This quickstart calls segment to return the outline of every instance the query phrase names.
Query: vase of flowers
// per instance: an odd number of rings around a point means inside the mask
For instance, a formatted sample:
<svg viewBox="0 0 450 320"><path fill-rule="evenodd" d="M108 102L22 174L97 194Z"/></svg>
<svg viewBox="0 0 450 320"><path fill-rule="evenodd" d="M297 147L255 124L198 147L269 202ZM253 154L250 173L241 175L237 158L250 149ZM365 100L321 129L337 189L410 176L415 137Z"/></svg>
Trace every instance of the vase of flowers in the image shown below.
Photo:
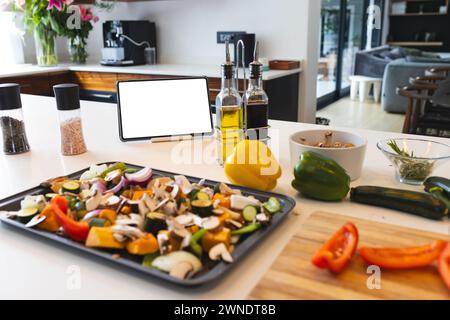
<svg viewBox="0 0 450 320"><path fill-rule="evenodd" d="M87 44L87 40L90 32L93 28L94 23L98 22L99 18L93 14L91 9L82 5L78 5L80 6L75 6L80 15L80 23L79 28L66 28L64 33L68 40L68 47L70 58L72 62L78 64L82 64L86 63L88 55L86 48Z"/></svg>
<svg viewBox="0 0 450 320"><path fill-rule="evenodd" d="M65 23L64 13L68 5L70 5L74 0L15 0L12 4L14 10L19 10L23 12L24 20L26 25L29 30L34 32L34 36L36 49L37 64L40 66L53 66L58 64L58 57L56 49L56 38L63 34Z"/></svg>

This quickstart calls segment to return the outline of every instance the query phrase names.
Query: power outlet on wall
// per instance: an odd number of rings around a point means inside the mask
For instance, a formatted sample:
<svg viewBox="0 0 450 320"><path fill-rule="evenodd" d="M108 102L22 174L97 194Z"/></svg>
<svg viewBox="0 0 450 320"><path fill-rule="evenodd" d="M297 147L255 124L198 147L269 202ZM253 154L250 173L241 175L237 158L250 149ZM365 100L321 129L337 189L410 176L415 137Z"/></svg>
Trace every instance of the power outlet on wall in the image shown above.
<svg viewBox="0 0 450 320"><path fill-rule="evenodd" d="M234 35L239 34L246 34L246 32L244 31L218 31L217 34L217 43L219 44L223 44L227 41L229 41L231 43L233 40Z"/></svg>

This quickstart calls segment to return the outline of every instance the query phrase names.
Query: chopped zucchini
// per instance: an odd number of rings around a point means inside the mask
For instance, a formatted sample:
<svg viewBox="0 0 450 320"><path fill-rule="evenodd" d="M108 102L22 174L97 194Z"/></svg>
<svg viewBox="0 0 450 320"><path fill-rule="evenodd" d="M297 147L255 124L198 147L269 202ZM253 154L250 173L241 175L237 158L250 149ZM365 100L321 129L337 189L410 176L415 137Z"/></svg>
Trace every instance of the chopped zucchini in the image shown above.
<svg viewBox="0 0 450 320"><path fill-rule="evenodd" d="M46 199L49 200L53 199L55 197L60 195L56 193L48 193L46 194L45 195Z"/></svg>
<svg viewBox="0 0 450 320"><path fill-rule="evenodd" d="M159 231L167 228L166 217L164 214L156 212L150 212L145 216L144 225L144 231L145 231L154 235L155 236L157 236Z"/></svg>
<svg viewBox="0 0 450 320"><path fill-rule="evenodd" d="M192 190L189 194L189 199L192 201L197 199L197 193L201 192L200 191L199 189L192 189Z"/></svg>
<svg viewBox="0 0 450 320"><path fill-rule="evenodd" d="M202 191L198 191L196 195L196 199L194 200L211 200L209 195L206 193Z"/></svg>
<svg viewBox="0 0 450 320"><path fill-rule="evenodd" d="M92 227L105 227L110 225L110 222L108 220L100 218L94 218L89 221L89 226Z"/></svg>
<svg viewBox="0 0 450 320"><path fill-rule="evenodd" d="M78 194L80 191L80 184L76 181L68 180L70 181L67 181L62 184L62 193L67 192L75 194Z"/></svg>
<svg viewBox="0 0 450 320"><path fill-rule="evenodd" d="M242 214L245 221L249 222L253 222L255 219L258 212L257 208L251 205L244 207Z"/></svg>
<svg viewBox="0 0 450 320"><path fill-rule="evenodd" d="M34 207L29 207L31 208L26 208L19 211L17 215L17 220L23 223L27 223L35 216L39 213L39 212L38 208Z"/></svg>
<svg viewBox="0 0 450 320"><path fill-rule="evenodd" d="M211 200L193 200L191 204L193 213L198 215L202 217L206 217L211 215L212 213L213 208L213 204Z"/></svg>
<svg viewBox="0 0 450 320"><path fill-rule="evenodd" d="M270 197L267 202L264 203L263 206L264 209L271 214L275 214L281 210L281 205L280 201L276 198L274 197Z"/></svg>

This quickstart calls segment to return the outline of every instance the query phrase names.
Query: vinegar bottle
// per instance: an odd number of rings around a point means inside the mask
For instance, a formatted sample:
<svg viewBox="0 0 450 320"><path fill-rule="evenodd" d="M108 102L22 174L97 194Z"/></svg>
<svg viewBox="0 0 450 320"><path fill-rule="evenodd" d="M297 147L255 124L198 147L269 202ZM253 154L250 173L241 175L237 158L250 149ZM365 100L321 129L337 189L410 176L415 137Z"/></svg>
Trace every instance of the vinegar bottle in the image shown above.
<svg viewBox="0 0 450 320"><path fill-rule="evenodd" d="M263 88L262 77L263 66L259 61L259 43L257 42L255 46L254 56L254 60L250 65L250 79L248 88L244 95L244 106L246 137L247 139L256 140L267 140L268 136L268 109L269 99Z"/></svg>

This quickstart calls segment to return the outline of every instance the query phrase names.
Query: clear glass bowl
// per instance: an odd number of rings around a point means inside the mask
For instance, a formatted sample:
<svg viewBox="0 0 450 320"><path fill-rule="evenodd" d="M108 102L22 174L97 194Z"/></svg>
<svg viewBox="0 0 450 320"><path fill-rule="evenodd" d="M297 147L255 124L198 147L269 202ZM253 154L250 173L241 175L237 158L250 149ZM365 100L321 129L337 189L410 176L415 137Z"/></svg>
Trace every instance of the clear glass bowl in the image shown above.
<svg viewBox="0 0 450 320"><path fill-rule="evenodd" d="M450 158L450 146L442 143L419 139L387 139L377 143L378 148L395 166L397 179L402 183L416 185L421 185L428 177L432 175L434 169ZM398 147L414 157L401 156L397 154L388 144L391 140L397 143Z"/></svg>

